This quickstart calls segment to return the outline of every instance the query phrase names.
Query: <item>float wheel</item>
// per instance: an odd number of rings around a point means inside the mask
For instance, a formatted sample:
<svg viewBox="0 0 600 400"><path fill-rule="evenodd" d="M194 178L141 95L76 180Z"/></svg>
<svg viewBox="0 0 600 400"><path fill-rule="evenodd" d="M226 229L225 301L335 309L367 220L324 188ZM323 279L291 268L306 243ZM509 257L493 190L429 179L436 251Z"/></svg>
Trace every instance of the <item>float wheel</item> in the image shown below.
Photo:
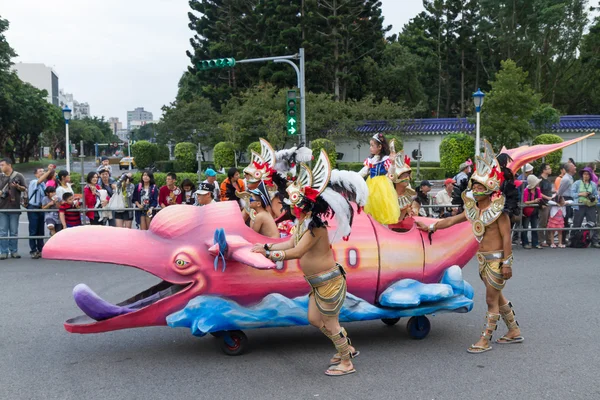
<svg viewBox="0 0 600 400"><path fill-rule="evenodd" d="M407 324L407 330L410 337L417 340L424 339L429 333L431 328L431 324L429 320L426 316L415 316L410 318Z"/></svg>
<svg viewBox="0 0 600 400"><path fill-rule="evenodd" d="M219 338L219 345L221 349L226 355L235 356L243 354L247 347L248 338L244 332L237 330L233 331L229 331L223 332L218 336L215 337Z"/></svg>
<svg viewBox="0 0 600 400"><path fill-rule="evenodd" d="M381 319L382 322L388 326L393 326L399 322L401 318L399 317L397 318L385 318Z"/></svg>

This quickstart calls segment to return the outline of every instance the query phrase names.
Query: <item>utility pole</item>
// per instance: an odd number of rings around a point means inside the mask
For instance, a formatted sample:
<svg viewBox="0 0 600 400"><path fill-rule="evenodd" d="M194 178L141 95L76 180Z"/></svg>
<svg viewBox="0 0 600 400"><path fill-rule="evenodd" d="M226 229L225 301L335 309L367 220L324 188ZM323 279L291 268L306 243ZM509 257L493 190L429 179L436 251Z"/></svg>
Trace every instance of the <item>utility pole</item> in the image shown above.
<svg viewBox="0 0 600 400"><path fill-rule="evenodd" d="M299 98L300 104L300 134L299 143L306 143L306 122L305 101L306 97L305 90L305 55L304 48L300 48L298 53L293 55L237 60L229 58L210 60L204 60L197 64L197 69L200 71L218 68L231 68L238 64L262 62L272 61L276 63L286 63L292 66L296 72L297 80L297 84L300 94ZM298 60L300 65L298 65L290 60Z"/></svg>

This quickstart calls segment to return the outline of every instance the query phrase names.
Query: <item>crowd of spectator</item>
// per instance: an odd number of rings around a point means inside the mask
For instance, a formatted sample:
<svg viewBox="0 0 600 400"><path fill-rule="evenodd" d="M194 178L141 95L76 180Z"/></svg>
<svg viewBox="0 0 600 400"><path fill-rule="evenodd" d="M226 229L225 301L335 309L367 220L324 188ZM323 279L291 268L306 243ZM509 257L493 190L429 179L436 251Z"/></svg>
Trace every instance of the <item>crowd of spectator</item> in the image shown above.
<svg viewBox="0 0 600 400"><path fill-rule="evenodd" d="M248 191L255 215L266 215L267 199L234 168L227 170L227 178L219 184L216 179L217 173L212 168L205 171L206 179L197 186L188 178L179 183L176 173L167 173L165 186L157 187L153 173L144 170L139 182L134 182L131 173L125 173L116 179L112 175L112 168L105 159L95 171L88 173L81 200L77 199L72 188L70 174L63 169L57 173L54 165L35 169L33 179L27 185L22 174L14 170L10 159L2 159L0 163L0 209L42 209L47 212L28 212L30 256L35 259L41 257L46 229L51 236L62 230L84 224L100 225L147 230L154 215L162 209L178 203L198 207L219 201L240 201L236 193ZM580 241L588 240L592 246L600 248L598 231L588 229L598 225L598 179L595 162L578 171L573 162L568 162L561 167L559 175L551 182L552 170L551 165L543 163L537 176L532 165L528 164L523 168L523 173L517 177L519 196L523 204L522 214L514 226L526 229L513 237L513 241L527 249L548 247L563 248L569 243L575 248ZM411 209L413 215L444 218L456 215L458 207L452 206L453 188L471 173L472 163L468 161L460 165L460 170L456 177L445 179L443 189L434 194L431 183L425 179L417 186ZM0 259L19 258L17 243L19 212L0 212L0 236L15 238L0 241ZM260 224L267 230L274 230L274 222L270 220ZM581 228L580 230L562 231L564 227ZM537 227L550 229L547 231L535 231ZM79 211L84 203L86 213Z"/></svg>

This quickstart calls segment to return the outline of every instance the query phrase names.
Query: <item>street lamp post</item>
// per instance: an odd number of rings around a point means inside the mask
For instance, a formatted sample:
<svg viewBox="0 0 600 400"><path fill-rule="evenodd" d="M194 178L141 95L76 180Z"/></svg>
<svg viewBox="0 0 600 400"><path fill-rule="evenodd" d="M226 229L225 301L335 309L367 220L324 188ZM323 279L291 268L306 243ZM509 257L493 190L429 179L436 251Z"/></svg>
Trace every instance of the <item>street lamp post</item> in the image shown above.
<svg viewBox="0 0 600 400"><path fill-rule="evenodd" d="M65 122L66 136L66 148L65 152L66 158L66 168L68 173L70 173L70 151L69 128L69 122L71 118L71 112L72 110L67 106L69 105L65 105L62 111Z"/></svg>
<svg viewBox="0 0 600 400"><path fill-rule="evenodd" d="M485 95L479 88L478 91L473 93L473 97L476 113L476 142L475 155L478 156L480 155L480 114L481 108L483 104Z"/></svg>

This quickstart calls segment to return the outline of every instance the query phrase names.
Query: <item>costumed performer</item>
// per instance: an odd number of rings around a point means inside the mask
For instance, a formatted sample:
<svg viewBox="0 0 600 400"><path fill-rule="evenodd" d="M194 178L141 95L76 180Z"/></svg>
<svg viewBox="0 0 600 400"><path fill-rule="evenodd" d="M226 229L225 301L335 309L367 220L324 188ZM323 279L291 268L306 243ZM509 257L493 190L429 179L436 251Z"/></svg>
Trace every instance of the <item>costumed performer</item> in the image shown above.
<svg viewBox="0 0 600 400"><path fill-rule="evenodd" d="M410 164L410 158L403 153L405 151L395 152L395 140L391 140L390 147L392 154L395 153L393 163L389 171L388 176L394 185L398 199L398 203L400 210L400 222L413 214L411 205L416 194L415 190L411 188L410 182L412 170Z"/></svg>
<svg viewBox="0 0 600 400"><path fill-rule="evenodd" d="M476 256L479 263L479 274L486 287L486 300L488 308L486 316L486 323L479 341L469 347L467 351L471 353L482 353L492 349L491 344L492 334L496 330L498 322L501 316L508 328L508 333L495 341L500 344L519 343L524 341L519 328L512 305L505 297L502 292L508 279L512 277L513 256L512 252L511 227L509 216L504 212L505 198L500 189L504 178L499 164L495 157L490 143L484 140L484 153L483 157L476 156L476 167L469 180L468 190L462 193L465 211L460 214L437 222L427 226L421 222L417 222L419 229L433 233L437 230L444 229L468 220L472 224L474 236L479 243L479 249Z"/></svg>
<svg viewBox="0 0 600 400"><path fill-rule="evenodd" d="M333 185L329 185L331 173L331 167L326 153L322 150L315 166L312 170L305 164L301 164L298 179L287 188L288 198L298 220L293 237L287 242L275 244L256 244L252 250L274 261L299 259L299 265L312 289L309 296L308 319L311 324L321 330L333 343L337 352L330 361L331 366L324 372L331 376L341 376L356 372L351 360L360 353L351 345L346 330L339 325L339 314L346 296L346 273L343 267L334 260L331 243L341 236L347 238L351 231L353 209L345 196L335 191ZM325 219L333 215L337 218L337 229L331 242L329 236ZM343 182L342 187L360 187L351 182ZM355 174L356 178L362 181L359 175Z"/></svg>
<svg viewBox="0 0 600 400"><path fill-rule="evenodd" d="M400 215L400 209L398 205L397 196L393 186L387 177L387 173L392 164L392 160L395 155L390 158L390 149L387 141L383 134L377 133L370 140L370 148L371 157L365 160L363 169L359 172L361 176L367 177L367 184L369 192L369 197L365 207L365 211L381 224L394 224L398 222Z"/></svg>

